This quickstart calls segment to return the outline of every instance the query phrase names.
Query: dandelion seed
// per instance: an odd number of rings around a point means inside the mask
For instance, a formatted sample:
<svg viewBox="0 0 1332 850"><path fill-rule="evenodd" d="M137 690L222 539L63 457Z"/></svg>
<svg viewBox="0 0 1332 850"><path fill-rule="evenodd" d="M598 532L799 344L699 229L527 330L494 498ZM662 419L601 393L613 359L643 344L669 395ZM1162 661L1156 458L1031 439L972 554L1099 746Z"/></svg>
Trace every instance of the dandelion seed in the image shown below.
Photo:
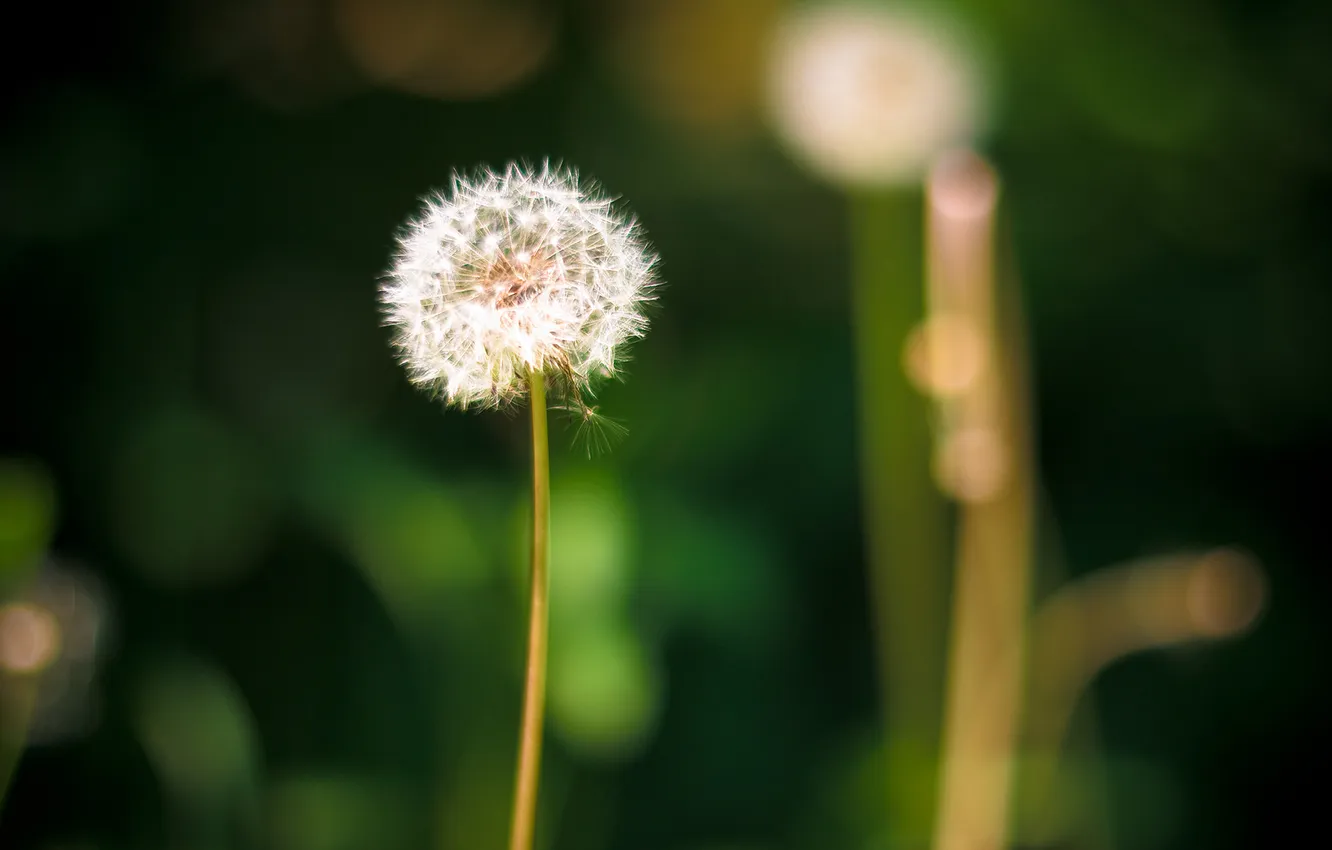
<svg viewBox="0 0 1332 850"><path fill-rule="evenodd" d="M459 407L499 408L527 396L530 374L542 375L567 406L585 419L595 411L584 403L596 378L616 375L628 344L645 333L647 322L643 309L653 296L655 258L634 218L615 210L610 198L574 172L545 165L537 169L512 164L501 174L486 169L474 176L455 176L449 191L431 196L402 233L397 257L382 286L381 300L388 324L395 329L395 344L411 381Z"/></svg>
<svg viewBox="0 0 1332 850"><path fill-rule="evenodd" d="M628 429L620 422L599 412L596 406L584 404L571 406L565 404L559 408L571 414L576 421L574 442L582 447L588 458L606 454L628 433Z"/></svg>

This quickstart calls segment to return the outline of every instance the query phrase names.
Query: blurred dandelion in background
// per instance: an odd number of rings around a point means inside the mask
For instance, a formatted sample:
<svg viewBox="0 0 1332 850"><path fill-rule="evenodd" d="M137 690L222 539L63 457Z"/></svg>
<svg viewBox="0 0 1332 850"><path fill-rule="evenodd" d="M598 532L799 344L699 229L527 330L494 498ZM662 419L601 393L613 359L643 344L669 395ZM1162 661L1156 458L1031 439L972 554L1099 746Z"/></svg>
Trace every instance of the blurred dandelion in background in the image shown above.
<svg viewBox="0 0 1332 850"><path fill-rule="evenodd" d="M817 173L839 184L884 186L919 181L933 155L948 146L974 139L984 126L985 89L974 50L951 22L902 9L890 9L863 3L838 3L797 9L784 20L774 36L770 58L769 103L778 132L796 156Z"/></svg>
<svg viewBox="0 0 1332 850"><path fill-rule="evenodd" d="M63 559L48 559L30 585L0 607L0 702L12 711L20 701L30 700L26 740L30 745L54 744L85 736L97 726L102 703L97 684L98 674L110 645L111 619L107 596L101 581L84 568Z"/></svg>
<svg viewBox="0 0 1332 850"><path fill-rule="evenodd" d="M58 656L60 649L60 635L58 623L50 611L27 602L8 603L0 609L0 667L15 675L30 675L41 671Z"/></svg>

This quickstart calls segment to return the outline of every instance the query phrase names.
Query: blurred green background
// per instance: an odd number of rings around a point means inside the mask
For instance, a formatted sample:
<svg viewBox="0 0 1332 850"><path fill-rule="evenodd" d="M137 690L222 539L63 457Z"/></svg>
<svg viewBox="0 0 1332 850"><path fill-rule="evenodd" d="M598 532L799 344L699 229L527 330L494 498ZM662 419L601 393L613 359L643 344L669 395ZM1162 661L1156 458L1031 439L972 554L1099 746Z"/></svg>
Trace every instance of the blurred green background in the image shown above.
<svg viewBox="0 0 1332 850"><path fill-rule="evenodd" d="M631 428L610 457L587 460L555 434L550 731L539 821L547 848L662 850L879 847L878 698L859 506L846 199L795 164L771 135L763 100L768 38L785 5L775 0L451 0L182 0L140 4L22 4L0 63L0 313L6 347L0 439L0 591L61 601L65 648L34 704L31 736L0 814L0 847L332 850L503 846L521 685L527 482L525 417L445 411L408 386L380 328L375 291L401 221L455 169L551 156L594 176L637 213L663 259L661 302L622 383L605 388L602 408ZM1269 608L1253 632L1235 640L1131 657L1096 680L1101 812L1118 848L1250 848L1323 821L1304 801L1328 753L1326 516L1332 426L1332 6L1315 2L970 3L951 7L985 47L993 97L985 151L997 168L1030 331L1045 517L1040 572L1076 574L1157 552L1235 543L1258 556L1269 579Z"/></svg>

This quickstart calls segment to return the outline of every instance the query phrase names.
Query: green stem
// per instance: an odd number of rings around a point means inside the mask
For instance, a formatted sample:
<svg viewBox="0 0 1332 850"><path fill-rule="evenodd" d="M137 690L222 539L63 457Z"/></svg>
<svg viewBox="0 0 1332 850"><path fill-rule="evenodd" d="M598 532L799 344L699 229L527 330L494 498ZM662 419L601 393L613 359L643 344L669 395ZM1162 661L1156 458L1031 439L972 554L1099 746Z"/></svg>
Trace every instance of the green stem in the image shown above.
<svg viewBox="0 0 1332 850"><path fill-rule="evenodd" d="M947 554L946 505L933 482L931 467L930 402L910 385L902 364L905 337L923 317L922 252L922 196L914 189L863 194L851 197L851 246L853 262L853 325L855 334L863 504L869 578L885 714L884 744L889 761L886 820L899 843L924 845L930 832L933 811L932 770L938 754L947 614Z"/></svg>
<svg viewBox="0 0 1332 850"><path fill-rule="evenodd" d="M528 646L524 698L509 850L532 850L540 764L544 713L548 623L548 583L550 500L547 408L543 376L534 370L530 375L533 475L533 532L531 556L531 587Z"/></svg>

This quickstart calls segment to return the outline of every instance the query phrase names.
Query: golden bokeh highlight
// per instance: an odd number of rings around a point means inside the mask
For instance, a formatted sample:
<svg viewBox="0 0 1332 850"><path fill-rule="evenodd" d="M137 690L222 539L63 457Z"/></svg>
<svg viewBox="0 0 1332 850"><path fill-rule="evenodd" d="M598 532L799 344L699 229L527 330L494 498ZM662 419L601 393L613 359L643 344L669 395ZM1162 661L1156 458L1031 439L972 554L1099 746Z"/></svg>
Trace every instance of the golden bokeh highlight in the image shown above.
<svg viewBox="0 0 1332 850"><path fill-rule="evenodd" d="M366 76L381 84L414 94L445 99L476 99L495 95L517 86L541 68L552 53L556 33L549 11L539 2L490 3L483 0L338 0L333 19L346 51Z"/></svg>
<svg viewBox="0 0 1332 850"><path fill-rule="evenodd" d="M1202 638L1222 638L1240 634L1253 626L1267 604L1267 580L1256 560L1235 549L1220 549L1205 556L1195 565L1188 576L1184 590L1184 608L1195 633Z"/></svg>
<svg viewBox="0 0 1332 850"><path fill-rule="evenodd" d="M932 396L951 397L964 393L975 385L986 365L988 357L987 342L984 335L972 321L962 316L944 314L929 317L914 329L908 337L904 350L905 367L909 376L918 389Z"/></svg>
<svg viewBox="0 0 1332 850"><path fill-rule="evenodd" d="M61 650L61 631L59 622L51 611L41 606L26 602L14 602L0 607L0 667L11 674L30 675L42 672L58 658Z"/></svg>
<svg viewBox="0 0 1332 850"><path fill-rule="evenodd" d="M0 606L0 702L15 704L15 699L27 706L24 736L29 746L70 740L89 733L97 725L100 699L96 685L100 666L107 651L110 614L109 605L100 581L85 569L49 557L26 586Z"/></svg>
<svg viewBox="0 0 1332 850"><path fill-rule="evenodd" d="M637 2L607 0L605 14L610 32L605 47L618 75L636 89L636 101L668 122L696 134L727 138L745 135L758 126L762 113L763 76L768 35L782 7L780 0L641 0Z"/></svg>

